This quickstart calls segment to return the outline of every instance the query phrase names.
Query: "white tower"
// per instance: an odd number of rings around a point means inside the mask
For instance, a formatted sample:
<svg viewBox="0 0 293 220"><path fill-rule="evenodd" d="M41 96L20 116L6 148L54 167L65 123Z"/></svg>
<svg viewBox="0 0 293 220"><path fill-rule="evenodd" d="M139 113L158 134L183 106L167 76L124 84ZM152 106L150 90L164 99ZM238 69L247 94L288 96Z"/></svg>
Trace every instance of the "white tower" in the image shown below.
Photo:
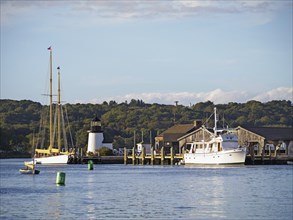
<svg viewBox="0 0 293 220"><path fill-rule="evenodd" d="M87 152L92 152L94 153L97 149L102 147L104 138L102 129L101 128L101 120L96 116L91 122L91 128L89 132L88 139L88 147Z"/></svg>

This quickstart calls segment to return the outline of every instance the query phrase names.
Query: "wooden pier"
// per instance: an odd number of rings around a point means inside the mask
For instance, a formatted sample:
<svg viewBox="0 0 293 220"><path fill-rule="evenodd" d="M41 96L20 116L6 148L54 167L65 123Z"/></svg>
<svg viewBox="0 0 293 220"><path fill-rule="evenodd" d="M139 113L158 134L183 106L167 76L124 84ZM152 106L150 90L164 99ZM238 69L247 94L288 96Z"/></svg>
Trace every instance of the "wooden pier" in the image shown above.
<svg viewBox="0 0 293 220"><path fill-rule="evenodd" d="M144 165L148 164L149 165L170 165L179 164L179 163L183 158L183 154L174 154L173 148L171 146L170 153L171 154L166 154L164 150L164 147L162 147L159 154L155 152L153 146L151 149L151 153L146 155L144 147L140 153L137 153L133 147L131 155L128 155L126 148L124 148L124 163L125 165L130 164L134 165L139 164Z"/></svg>
<svg viewBox="0 0 293 220"><path fill-rule="evenodd" d="M124 158L123 156L95 156L89 157L87 156L83 157L79 157L78 156L70 158L68 164L88 164L89 161L92 161L94 165L95 164L123 164Z"/></svg>
<svg viewBox="0 0 293 220"><path fill-rule="evenodd" d="M246 156L245 165L283 165L287 164L287 161L293 161L293 157L287 156L281 156L263 155L259 156L253 155L248 155Z"/></svg>
<svg viewBox="0 0 293 220"><path fill-rule="evenodd" d="M152 147L150 154L146 154L144 148L139 154L133 147L129 155L126 148L124 148L124 156L105 156L85 157L81 157L75 156L70 158L69 164L87 164L89 160L92 160L94 164L123 164L128 165L126 164L139 165L171 165L180 164L180 162L183 158L184 152L181 154L174 154L173 148L171 148L169 153L165 153L164 147L162 147L160 151L155 153L154 149ZM256 155L252 154L246 156L245 165L264 165L287 164L287 161L293 161L293 157L286 155Z"/></svg>

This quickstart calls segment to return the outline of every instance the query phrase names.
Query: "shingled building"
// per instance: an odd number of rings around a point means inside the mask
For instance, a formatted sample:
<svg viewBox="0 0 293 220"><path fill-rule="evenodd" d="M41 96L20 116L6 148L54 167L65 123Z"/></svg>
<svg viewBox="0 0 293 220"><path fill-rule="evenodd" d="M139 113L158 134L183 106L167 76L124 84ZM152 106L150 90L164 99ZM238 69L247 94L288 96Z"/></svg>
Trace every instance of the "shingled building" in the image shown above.
<svg viewBox="0 0 293 220"><path fill-rule="evenodd" d="M160 134L156 137L155 138L155 148L157 149L161 149L161 147L165 147L164 148L167 153L170 152L170 148L173 147L173 152L176 153L182 153L180 148L179 147L179 143L178 139L183 136L201 127L202 123L201 121L197 120L198 121L194 121L194 123L190 124L177 124L171 127Z"/></svg>
<svg viewBox="0 0 293 220"><path fill-rule="evenodd" d="M238 139L239 144L248 148L248 153L253 156L260 156L271 155L275 157L280 156L286 156L293 157L293 127L288 128L280 127L244 127L240 126L237 127Z"/></svg>

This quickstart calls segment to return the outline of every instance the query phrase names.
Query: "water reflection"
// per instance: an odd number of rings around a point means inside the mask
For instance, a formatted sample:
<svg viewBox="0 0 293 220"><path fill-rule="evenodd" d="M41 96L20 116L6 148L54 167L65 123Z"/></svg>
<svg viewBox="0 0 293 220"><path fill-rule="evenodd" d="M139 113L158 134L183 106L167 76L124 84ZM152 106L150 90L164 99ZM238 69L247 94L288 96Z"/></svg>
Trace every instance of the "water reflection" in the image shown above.
<svg viewBox="0 0 293 220"><path fill-rule="evenodd" d="M180 208L184 208L187 213L188 211L190 218L207 218L211 217L224 218L226 217L225 210L226 203L225 199L225 185L223 176L213 175L209 175L206 173L199 173L199 170L193 170L198 174L196 177L193 175L182 183L185 189L184 194L184 200L186 205ZM211 170L207 170L207 172L214 172Z"/></svg>
<svg viewBox="0 0 293 220"><path fill-rule="evenodd" d="M48 211L47 216L50 216L48 217L54 219L58 219L61 217L65 210L64 210L62 202L62 194L58 188L63 187L65 186L56 186L57 190L57 192L55 193L50 193L48 196L47 203L44 207L43 205L42 208L47 207Z"/></svg>
<svg viewBox="0 0 293 220"><path fill-rule="evenodd" d="M94 171L88 171L86 165L63 166L62 171L66 172L66 186L56 186L56 168L42 166L40 175L34 176L21 176L18 172L19 166L9 162L4 169L0 169L1 175L0 185L1 199L1 206L0 219L19 219L23 218L46 219L128 219L244 219L292 219L293 215L292 180L292 167L282 166L211 167L163 166L139 166L105 165L96 166Z"/></svg>
<svg viewBox="0 0 293 220"><path fill-rule="evenodd" d="M95 182L94 178L93 173L89 173L86 178L86 193L85 191L86 196L86 200L85 202L87 213L86 212L87 219L95 219L95 211L94 194L95 190L94 183ZM95 198L98 199L100 198Z"/></svg>

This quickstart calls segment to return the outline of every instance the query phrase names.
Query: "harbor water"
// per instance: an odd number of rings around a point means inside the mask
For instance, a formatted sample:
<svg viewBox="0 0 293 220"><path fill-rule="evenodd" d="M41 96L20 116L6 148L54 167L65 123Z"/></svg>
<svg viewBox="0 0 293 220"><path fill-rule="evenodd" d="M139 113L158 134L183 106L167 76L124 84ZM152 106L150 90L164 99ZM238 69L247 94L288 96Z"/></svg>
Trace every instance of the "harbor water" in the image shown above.
<svg viewBox="0 0 293 220"><path fill-rule="evenodd" d="M94 170L88 170L87 164L81 165L58 165L52 166L39 165L38 169L42 172L38 175L24 175L19 173L19 169L22 168L24 159L0 159L1 180L0 185L1 194L0 199L1 206L0 219L145 219L284 219L293 220L293 165L221 166L180 166L102 165L94 165ZM56 172L62 172L66 173L65 185L56 185Z"/></svg>

